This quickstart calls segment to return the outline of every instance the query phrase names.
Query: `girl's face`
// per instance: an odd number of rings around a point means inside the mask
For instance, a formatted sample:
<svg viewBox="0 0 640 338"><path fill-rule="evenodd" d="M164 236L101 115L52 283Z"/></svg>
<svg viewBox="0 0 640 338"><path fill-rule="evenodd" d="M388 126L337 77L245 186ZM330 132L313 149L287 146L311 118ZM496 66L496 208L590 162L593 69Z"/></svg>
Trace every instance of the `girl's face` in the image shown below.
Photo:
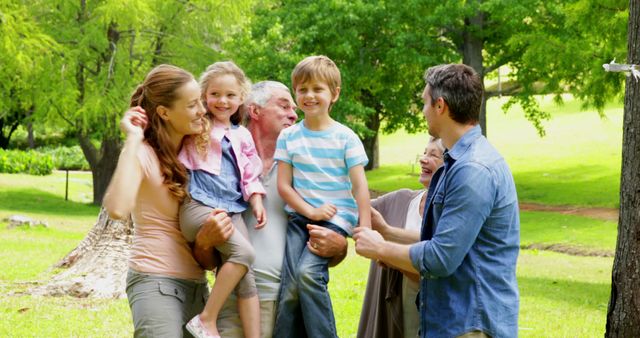
<svg viewBox="0 0 640 338"><path fill-rule="evenodd" d="M230 119L233 114L236 113L239 107L243 102L241 87L236 78L230 74L223 75L217 76L210 80L205 93L205 99L208 110L212 113L214 120L227 126L231 124Z"/></svg>
<svg viewBox="0 0 640 338"><path fill-rule="evenodd" d="M169 130L170 135L180 136L197 134L202 132L204 124L203 118L205 111L200 98L200 91L198 83L194 79L176 90L177 97L170 107L165 107L166 115L165 119Z"/></svg>
<svg viewBox="0 0 640 338"><path fill-rule="evenodd" d="M428 188L432 177L435 172L443 163L443 154L441 150L436 146L435 142L430 142L426 148L423 154L420 159L421 173L419 178L419 182L426 188Z"/></svg>

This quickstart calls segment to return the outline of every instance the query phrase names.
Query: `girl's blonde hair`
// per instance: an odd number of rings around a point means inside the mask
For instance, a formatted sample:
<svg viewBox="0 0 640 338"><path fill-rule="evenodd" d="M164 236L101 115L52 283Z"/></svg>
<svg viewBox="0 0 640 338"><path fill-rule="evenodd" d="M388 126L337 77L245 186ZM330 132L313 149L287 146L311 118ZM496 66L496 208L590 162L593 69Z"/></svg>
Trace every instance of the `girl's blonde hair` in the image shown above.
<svg viewBox="0 0 640 338"><path fill-rule="evenodd" d="M243 123L244 116L246 108L245 101L251 89L251 83L242 69L237 66L233 61L221 61L210 65L200 77L199 83L201 90L201 97L203 101L206 101L206 92L211 81L215 78L226 75L232 75L236 80L240 88L240 97L242 102L237 111L230 117L231 123L238 125ZM205 119L205 127L202 133L197 136L195 140L196 149L201 156L206 157L210 142L209 136L210 126L209 119ZM207 115L210 114L206 102L204 102L207 111Z"/></svg>

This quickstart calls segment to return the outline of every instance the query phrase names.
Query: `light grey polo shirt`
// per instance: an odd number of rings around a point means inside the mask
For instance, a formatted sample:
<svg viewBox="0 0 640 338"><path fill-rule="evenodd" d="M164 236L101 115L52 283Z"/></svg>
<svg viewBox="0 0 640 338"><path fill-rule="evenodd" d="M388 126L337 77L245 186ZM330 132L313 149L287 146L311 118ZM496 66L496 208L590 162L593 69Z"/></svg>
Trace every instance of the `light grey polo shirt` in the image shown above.
<svg viewBox="0 0 640 338"><path fill-rule="evenodd" d="M282 265L285 251L287 220L287 215L284 209L285 203L278 193L277 184L277 161L275 161L265 178L261 176L261 181L266 191L266 196L263 196L263 202L267 215L267 224L261 229L255 229L256 220L249 207L243 214L244 219L247 226L250 240L255 250L256 256L253 266L254 273L260 301L277 301L280 285Z"/></svg>

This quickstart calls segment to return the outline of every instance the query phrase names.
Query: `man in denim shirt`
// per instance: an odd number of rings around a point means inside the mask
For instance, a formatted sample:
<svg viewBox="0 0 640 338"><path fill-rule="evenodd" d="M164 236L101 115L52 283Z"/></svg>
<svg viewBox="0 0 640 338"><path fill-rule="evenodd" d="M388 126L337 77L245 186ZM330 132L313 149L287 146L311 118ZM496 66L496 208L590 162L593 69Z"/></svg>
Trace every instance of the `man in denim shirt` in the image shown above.
<svg viewBox="0 0 640 338"><path fill-rule="evenodd" d="M518 319L519 299L516 277L516 263L519 250L519 215L516 191L510 170L502 157L481 134L478 122L483 90L482 82L474 70L466 65L450 64L429 68L425 75L426 86L422 96L424 101L423 111L429 127L429 134L441 138L447 150L444 155L444 165L434 175L429 188L420 242L412 245L403 245L386 241L374 230L357 228L354 234L357 252L366 257L379 260L391 266L420 274L419 308L421 317L420 337L516 337L518 333Z"/></svg>

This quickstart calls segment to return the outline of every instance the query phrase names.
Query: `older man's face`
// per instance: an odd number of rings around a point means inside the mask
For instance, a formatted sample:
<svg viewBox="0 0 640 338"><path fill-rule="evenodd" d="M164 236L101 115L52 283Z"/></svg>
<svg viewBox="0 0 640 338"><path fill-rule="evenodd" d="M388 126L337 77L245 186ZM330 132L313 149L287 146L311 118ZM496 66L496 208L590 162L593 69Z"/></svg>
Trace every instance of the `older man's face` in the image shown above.
<svg viewBox="0 0 640 338"><path fill-rule="evenodd" d="M296 106L291 95L287 90L281 89L275 89L271 98L265 105L264 107L259 108L259 122L263 129L278 134L282 130L294 124L297 119L297 115L295 111Z"/></svg>

